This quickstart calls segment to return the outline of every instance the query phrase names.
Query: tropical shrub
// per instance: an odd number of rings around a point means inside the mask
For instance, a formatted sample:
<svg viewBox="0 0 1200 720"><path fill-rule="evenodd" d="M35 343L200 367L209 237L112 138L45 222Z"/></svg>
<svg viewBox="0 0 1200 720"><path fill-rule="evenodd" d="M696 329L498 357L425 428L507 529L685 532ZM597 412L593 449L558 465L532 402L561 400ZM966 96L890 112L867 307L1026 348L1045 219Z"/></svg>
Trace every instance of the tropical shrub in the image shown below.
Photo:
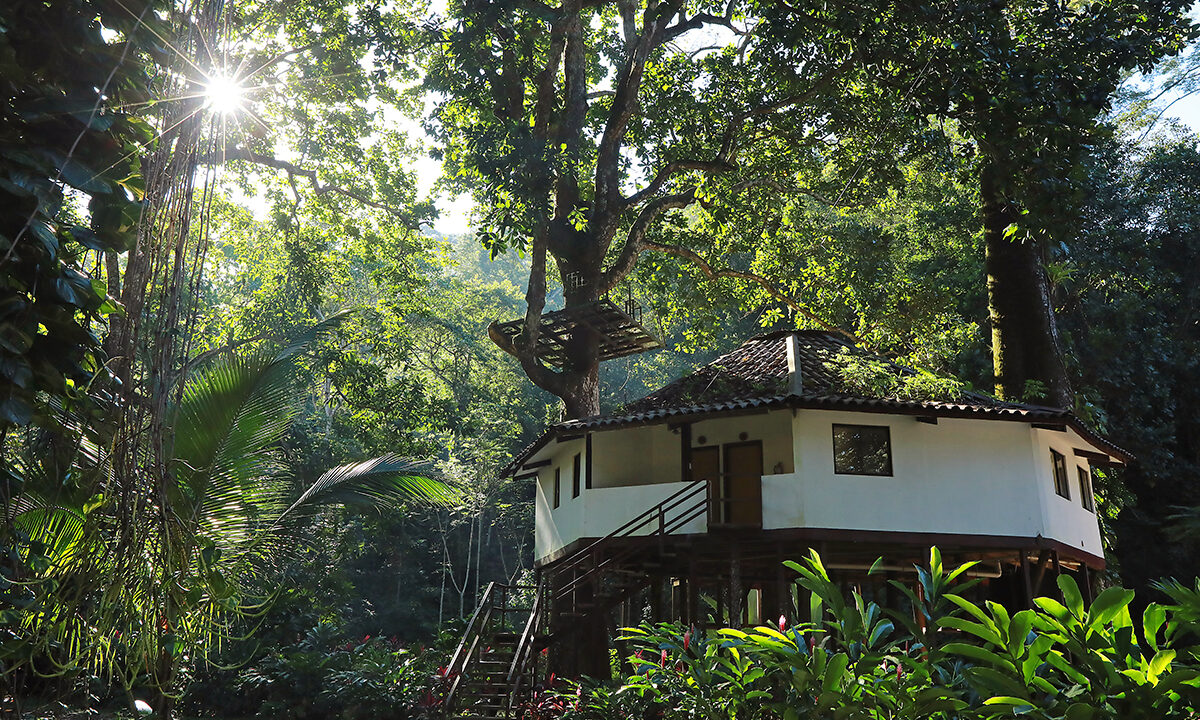
<svg viewBox="0 0 1200 720"><path fill-rule="evenodd" d="M947 571L935 547L928 567L916 569L921 594L893 582L909 599L912 613L884 609L855 591L846 593L832 581L815 551L803 564L787 563L798 575L799 597L810 597L810 622L772 624L744 630L732 628L704 631L667 623L626 629L625 638L640 648L629 660L630 673L617 686L582 687L576 700L560 703L563 718L653 717L668 719L766 718L975 719L1016 716L1050 720L1195 717L1200 703L1200 667L1196 655L1196 620L1200 615L1200 581L1194 591L1174 582L1158 586L1175 604L1149 604L1136 624L1129 608L1135 593L1118 587L1105 590L1089 606L1069 574L1057 579L1061 598L1036 598L1033 608L1011 613L995 602L976 603L965 596L971 562Z"/></svg>
<svg viewBox="0 0 1200 720"><path fill-rule="evenodd" d="M198 706L219 712L244 712L265 718L344 718L348 720L359 718L403 719L423 716L432 710L427 699L434 684L442 652L422 646L405 647L395 639L367 636L357 640L347 639L340 627L322 621L293 643L274 649L241 669L227 689L237 694L238 707L219 707L214 699L196 698Z"/></svg>

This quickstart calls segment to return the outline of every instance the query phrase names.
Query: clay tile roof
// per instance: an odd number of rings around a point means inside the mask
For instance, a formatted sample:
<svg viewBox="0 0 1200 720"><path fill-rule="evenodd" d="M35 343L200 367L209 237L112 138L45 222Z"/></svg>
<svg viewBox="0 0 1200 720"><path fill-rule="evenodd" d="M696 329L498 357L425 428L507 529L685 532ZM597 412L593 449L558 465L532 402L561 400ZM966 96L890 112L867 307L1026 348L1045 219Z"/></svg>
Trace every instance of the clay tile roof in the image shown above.
<svg viewBox="0 0 1200 720"><path fill-rule="evenodd" d="M671 419L789 407L954 417L976 417L1070 426L1082 436L1120 460L1127 461L1131 455L1108 442L1067 410L1027 404L1004 402L980 393L964 392L941 398L906 399L848 391L839 374L837 358L841 353L884 364L885 369L899 376L917 375L917 371L888 361L856 346L838 334L821 331L779 331L751 338L738 348L611 414L561 422L548 429L544 435L517 455L503 473L511 474L551 439L593 430L666 422ZM794 392L788 379L788 337L796 337L796 353L802 380L799 393Z"/></svg>
<svg viewBox="0 0 1200 720"><path fill-rule="evenodd" d="M836 334L819 331L782 331L754 337L733 351L639 400L627 405L620 414L628 414L686 406L708 405L736 400L764 399L789 394L788 349L788 336L796 335L797 351L803 382L803 392L807 395L825 395L838 392L840 384L835 359L841 352L876 361L886 361L855 346ZM888 363L890 369L898 375L915 374L911 369Z"/></svg>

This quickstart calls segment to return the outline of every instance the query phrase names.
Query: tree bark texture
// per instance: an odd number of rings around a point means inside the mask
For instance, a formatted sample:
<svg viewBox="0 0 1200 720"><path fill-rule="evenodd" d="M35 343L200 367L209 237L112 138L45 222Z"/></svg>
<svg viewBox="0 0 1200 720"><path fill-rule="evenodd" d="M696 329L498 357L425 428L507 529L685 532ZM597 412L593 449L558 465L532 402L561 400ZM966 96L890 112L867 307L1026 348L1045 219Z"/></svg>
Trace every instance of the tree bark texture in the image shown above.
<svg viewBox="0 0 1200 720"><path fill-rule="evenodd" d="M1003 400L1014 401L1030 399L1066 409L1073 406L1072 394L1061 351L1049 280L1044 267L1040 246L1031 238L1009 238L1005 231L1017 219L1015 209L1003 194L995 165L986 161L980 176L988 298L996 392ZM1037 398L1025 398L1028 380L1044 384L1043 396Z"/></svg>

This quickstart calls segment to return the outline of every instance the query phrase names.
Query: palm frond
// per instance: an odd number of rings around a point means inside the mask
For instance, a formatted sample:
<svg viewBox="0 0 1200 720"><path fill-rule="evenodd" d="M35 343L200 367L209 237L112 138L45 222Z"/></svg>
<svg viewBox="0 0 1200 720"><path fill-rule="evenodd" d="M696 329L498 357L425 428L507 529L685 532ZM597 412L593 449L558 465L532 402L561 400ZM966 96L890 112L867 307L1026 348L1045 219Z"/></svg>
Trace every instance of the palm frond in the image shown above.
<svg viewBox="0 0 1200 720"><path fill-rule="evenodd" d="M393 453L369 460L338 466L326 472L304 491L298 499L280 516L280 521L290 515L302 513L320 507L335 505L376 508L412 501L434 505L451 505L461 500L461 493L455 485L445 480L432 477L429 464L405 459Z"/></svg>
<svg viewBox="0 0 1200 720"><path fill-rule="evenodd" d="M310 349L314 342L322 336L338 328L354 314L353 309L345 309L334 314L322 321L309 328L291 340L276 356L280 359L290 359Z"/></svg>

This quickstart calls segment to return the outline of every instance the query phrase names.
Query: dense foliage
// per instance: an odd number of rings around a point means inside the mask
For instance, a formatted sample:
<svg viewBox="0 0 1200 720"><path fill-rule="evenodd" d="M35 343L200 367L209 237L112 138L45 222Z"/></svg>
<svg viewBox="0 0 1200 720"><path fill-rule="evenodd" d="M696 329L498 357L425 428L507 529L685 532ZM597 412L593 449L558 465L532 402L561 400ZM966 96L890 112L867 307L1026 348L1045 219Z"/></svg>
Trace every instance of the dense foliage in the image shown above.
<svg viewBox="0 0 1200 720"><path fill-rule="evenodd" d="M1022 239L1038 250L1028 275L1052 313L1076 410L1139 460L1098 484L1115 568L1140 595L1112 592L1085 609L1064 580L1063 602L1012 615L926 591L927 627L826 588L816 561L798 568L828 615L788 627L711 635L663 626L631 633L647 647L623 689L588 688L577 714L666 712L745 717L771 712L921 715L1029 712L1055 718L1177 711L1192 698L1194 595L1168 584L1169 611L1149 603L1154 579L1200 575L1196 309L1200 147L1193 131L1159 123L1158 86L1110 107L1124 74L1183 47L1194 31L1177 3L718 3L451 3L440 18L421 5L379 0L205 3L231 31L214 51L178 59L185 18L170 3L17 0L0 5L0 434L3 441L0 670L9 693L127 701L166 692L200 713L235 711L220 700L241 692L240 715L351 716L382 706L418 714L439 662L427 647L470 612L487 581L517 579L530 568L532 490L495 472L561 412L609 411L764 330L828 324L893 358L964 381L962 387L927 376L882 391L915 397L995 388L995 308L989 293L988 245ZM154 343L114 354L116 331L142 317L161 319L164 302L128 286L135 238L161 243L142 211L151 153L170 151L170 121L186 111L206 130L193 163L211 181L195 193L195 222L182 233L199 269L172 297L191 314L161 334L179 333L179 355L137 388L112 382L104 368L146 362ZM490 324L602 295L639 299L667 350L603 364L581 361L571 388L508 356L487 337ZM332 469L394 454L419 458L462 491L454 508L399 502L396 476L352 499L389 499L382 512L286 511ZM160 407L169 429L155 492L112 457L121 405ZM427 228L436 213L416 170L429 150L443 163L442 189L472 192L478 204L475 234L450 238ZM229 76L247 88L235 112L218 113L196 97L214 76ZM1164 87L1195 88L1200 52L1167 64ZM124 534L127 499L165 520L154 532ZM1044 397L1048 387L1038 381L1005 387L1008 396ZM580 699L548 693L532 711L552 713ZM863 363L845 381L876 388L884 379ZM149 548L116 569L111 549ZM324 322L302 354L287 350ZM259 533L286 514L287 533ZM591 290L562 283L581 272Z"/></svg>
<svg viewBox="0 0 1200 720"><path fill-rule="evenodd" d="M945 569L935 547L927 567L916 569L920 596L898 581L891 581L913 601L907 611L887 610L853 590L848 596L829 576L815 553L802 564L788 563L798 574L797 597L808 600L809 621L736 629L701 630L664 624L626 629L627 637L640 648L628 661L631 672L617 685L584 685L573 692L551 691L534 700L531 716L604 719L617 717L700 718L991 718L1017 715L1035 718L1192 718L1200 701L1200 670L1195 653L1198 640L1195 623L1200 591L1175 584L1162 587L1172 600L1170 605L1149 604L1138 619L1129 611L1134 592L1113 586L1086 605L1072 577L1059 576L1057 597L1037 597L1034 608L1011 613L992 601L980 606L968 598L971 564Z"/></svg>

